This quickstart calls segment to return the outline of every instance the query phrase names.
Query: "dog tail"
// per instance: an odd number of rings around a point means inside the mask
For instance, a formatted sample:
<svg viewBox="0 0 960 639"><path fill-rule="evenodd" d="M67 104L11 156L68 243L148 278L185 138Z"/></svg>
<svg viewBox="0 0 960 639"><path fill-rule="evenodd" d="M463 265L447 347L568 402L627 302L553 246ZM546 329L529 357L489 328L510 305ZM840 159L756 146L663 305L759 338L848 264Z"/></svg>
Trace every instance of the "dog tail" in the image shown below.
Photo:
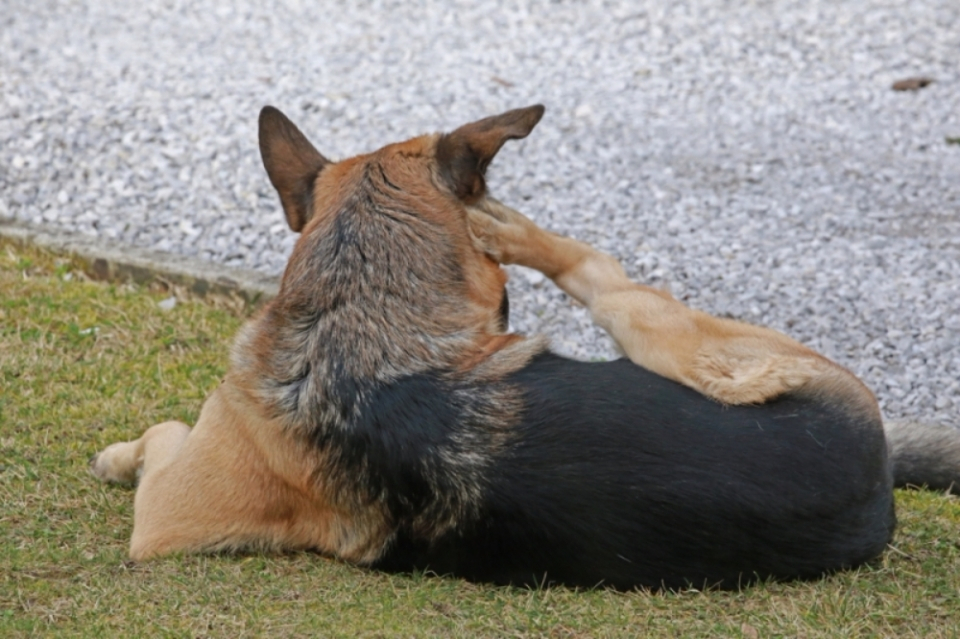
<svg viewBox="0 0 960 639"><path fill-rule="evenodd" d="M927 487L936 490L944 490L960 495L960 428L952 425L903 421L890 421L883 424L893 468L894 482L896 486Z"/></svg>

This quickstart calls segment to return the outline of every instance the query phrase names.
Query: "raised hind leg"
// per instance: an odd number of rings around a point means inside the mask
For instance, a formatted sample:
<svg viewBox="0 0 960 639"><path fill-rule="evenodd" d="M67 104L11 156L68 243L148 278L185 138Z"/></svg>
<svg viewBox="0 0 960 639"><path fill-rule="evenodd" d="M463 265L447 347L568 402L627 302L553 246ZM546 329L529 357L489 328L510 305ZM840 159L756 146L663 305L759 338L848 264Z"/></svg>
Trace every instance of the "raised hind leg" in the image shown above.
<svg viewBox="0 0 960 639"><path fill-rule="evenodd" d="M479 248L501 263L525 266L541 271L573 298L588 308L595 322L606 330L632 361L658 374L686 385L721 402L731 404L759 403L801 386L820 375L849 374L840 367L793 340L773 330L719 318L688 308L665 291L632 282L616 259L581 242L545 231L518 212L488 197L468 210L471 231Z"/></svg>

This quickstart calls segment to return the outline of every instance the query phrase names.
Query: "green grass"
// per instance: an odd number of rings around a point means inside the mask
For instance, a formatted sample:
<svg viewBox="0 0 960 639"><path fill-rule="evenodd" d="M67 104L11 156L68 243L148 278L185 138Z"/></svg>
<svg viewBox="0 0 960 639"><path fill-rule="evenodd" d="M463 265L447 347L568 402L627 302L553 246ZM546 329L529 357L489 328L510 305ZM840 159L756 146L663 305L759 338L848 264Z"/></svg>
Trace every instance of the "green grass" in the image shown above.
<svg viewBox="0 0 960 639"><path fill-rule="evenodd" d="M741 592L624 593L493 588L425 576L390 576L364 571L311 554L175 557L136 565L126 559L126 546L131 532L133 491L101 485L88 473L88 458L108 443L137 437L148 425L171 418L193 422L206 394L218 384L226 363L229 341L248 310L225 300L183 301L166 313L156 306L169 292L86 281L72 263L32 250L0 245L0 637L39 635L88 636L332 636L355 637L457 636L526 637L957 637L960 633L960 499L926 492L898 493L899 528L894 548L870 566L815 582L757 586Z"/></svg>

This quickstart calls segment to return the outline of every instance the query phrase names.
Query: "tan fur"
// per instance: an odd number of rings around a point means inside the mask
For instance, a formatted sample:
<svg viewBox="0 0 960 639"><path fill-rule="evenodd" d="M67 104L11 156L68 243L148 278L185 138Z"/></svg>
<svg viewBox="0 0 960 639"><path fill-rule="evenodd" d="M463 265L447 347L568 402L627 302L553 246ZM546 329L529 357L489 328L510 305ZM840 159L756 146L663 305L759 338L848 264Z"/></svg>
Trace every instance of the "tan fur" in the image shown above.
<svg viewBox="0 0 960 639"><path fill-rule="evenodd" d="M361 565L375 561L394 535L386 507L321 452L316 425L337 420L337 409L328 402L332 366L343 366L359 379L385 381L434 369L482 382L497 380L525 366L544 346L544 341L501 332L499 311L506 275L499 263L518 264L540 270L586 307L634 362L727 404L758 403L795 388L824 393L877 411L871 394L851 373L777 332L692 311L663 291L630 282L616 260L580 242L544 231L519 213L485 196L483 169L505 140L526 136L542 115L542 106L521 109L466 125L451 134L422 136L335 164L322 157L284 115L269 107L261 114L261 154L291 227L302 232L283 277L279 295L246 324L236 338L227 379L208 397L195 427L172 421L151 427L139 440L111 445L92 460L92 473L105 482L133 483L139 478L130 554L136 561L173 552L247 548L315 549ZM475 479L486 460L467 445L467 454L440 461L461 484L440 503L429 505L414 526L427 537L449 530L458 515L475 506L479 489ZM398 250L354 260L352 277L369 278L367 289L342 287L342 272L318 262L331 254L326 241L336 233L346 209L356 232L370 232L369 251ZM492 397L502 414L483 415L468 436L483 438L484 450L496 449L521 406L517 397L505 392ZM398 216L388 236L361 226L377 216ZM380 289L390 279L411 274L423 279ZM330 350L341 349L334 364L328 359Z"/></svg>

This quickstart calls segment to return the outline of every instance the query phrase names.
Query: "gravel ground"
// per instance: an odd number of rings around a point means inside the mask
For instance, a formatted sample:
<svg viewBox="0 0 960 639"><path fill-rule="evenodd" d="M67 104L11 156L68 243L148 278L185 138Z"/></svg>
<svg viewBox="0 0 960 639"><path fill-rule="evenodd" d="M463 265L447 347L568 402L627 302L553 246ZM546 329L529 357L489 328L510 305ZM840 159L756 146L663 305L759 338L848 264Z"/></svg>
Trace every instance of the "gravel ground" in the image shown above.
<svg viewBox="0 0 960 639"><path fill-rule="evenodd" d="M294 241L258 159L255 127L259 107L270 102L285 111L330 157L344 157L394 141L535 102L547 104L547 116L529 139L505 146L489 177L496 194L550 228L596 244L620 258L635 278L667 287L694 307L781 329L856 371L875 390L887 415L960 423L960 145L947 142L960 135L960 4L955 0L817 0L701 1L406 2L240 0L232 3L5 0L0 15L0 215L278 274ZM542 277L517 269L511 284L514 329L550 334L558 351L586 358L613 357L610 341ZM892 82L920 74L937 80L918 92L893 92Z"/></svg>

